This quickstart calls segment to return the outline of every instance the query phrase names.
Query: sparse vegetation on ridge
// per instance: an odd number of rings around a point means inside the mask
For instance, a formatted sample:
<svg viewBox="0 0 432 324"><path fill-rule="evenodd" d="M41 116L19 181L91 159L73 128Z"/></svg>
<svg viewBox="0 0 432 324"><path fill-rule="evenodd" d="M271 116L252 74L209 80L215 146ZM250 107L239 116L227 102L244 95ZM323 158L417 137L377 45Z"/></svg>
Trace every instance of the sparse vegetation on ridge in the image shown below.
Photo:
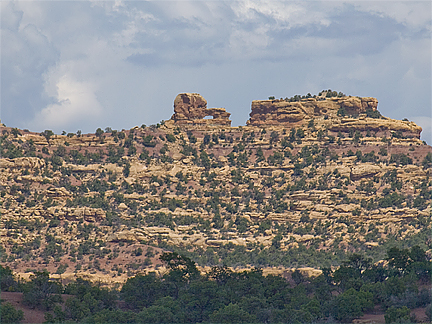
<svg viewBox="0 0 432 324"><path fill-rule="evenodd" d="M390 248L409 249L418 245L430 259L432 182L430 177L432 149L414 136L417 126L405 122L399 131L391 131L389 119L381 119L376 109L360 114L321 112L312 118L277 125L236 127L207 125L177 125L173 120L121 131L98 128L94 134L57 135L47 131L40 134L4 127L0 138L2 217L1 264L10 266L15 272L24 274L26 269L47 270L64 278L87 273L111 283L122 282L136 274L162 270L158 256L165 251L174 251L188 257L202 267L228 265L238 270L253 267L273 268L276 273L282 273L285 268L323 267L339 267L351 253L363 253L376 262L383 259ZM375 128L364 128L365 119L381 124ZM393 309L388 318L400 313ZM335 100L346 100L337 94Z"/></svg>

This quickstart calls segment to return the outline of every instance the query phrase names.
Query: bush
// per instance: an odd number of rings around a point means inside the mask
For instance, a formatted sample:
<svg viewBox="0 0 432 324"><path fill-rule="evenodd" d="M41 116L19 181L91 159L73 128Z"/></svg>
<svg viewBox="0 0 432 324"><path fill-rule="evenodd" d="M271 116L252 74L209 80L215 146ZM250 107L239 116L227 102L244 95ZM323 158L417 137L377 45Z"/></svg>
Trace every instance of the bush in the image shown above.
<svg viewBox="0 0 432 324"><path fill-rule="evenodd" d="M0 305L0 322L3 323L18 323L24 319L24 314L22 310L16 310L11 303L7 302L7 303Z"/></svg>
<svg viewBox="0 0 432 324"><path fill-rule="evenodd" d="M127 303L128 307L138 310L144 307L149 307L156 300L160 297L161 293L161 286L162 284L159 278L158 278L153 274L146 275L138 275L132 278L129 278L122 288L120 293L123 300Z"/></svg>
<svg viewBox="0 0 432 324"><path fill-rule="evenodd" d="M346 112L345 108L341 106L338 110L337 115L341 117L346 116L347 113Z"/></svg>
<svg viewBox="0 0 432 324"><path fill-rule="evenodd" d="M381 113L377 110L370 109L366 109L366 113L367 117L377 119L381 118Z"/></svg>
<svg viewBox="0 0 432 324"><path fill-rule="evenodd" d="M140 323L173 323L177 322L175 316L169 308L162 306L158 306L154 305L147 308L145 308L138 314L138 318Z"/></svg>
<svg viewBox="0 0 432 324"><path fill-rule="evenodd" d="M175 136L171 134L167 134L166 137L167 141L173 143L177 140L176 139Z"/></svg>
<svg viewBox="0 0 432 324"><path fill-rule="evenodd" d="M385 322L386 324L395 323L410 323L412 322L410 316L410 310L408 307L404 306L401 308L397 308L393 306L389 308L388 308L385 314Z"/></svg>
<svg viewBox="0 0 432 324"><path fill-rule="evenodd" d="M210 322L213 323L251 323L256 321L256 316L252 315L245 311L236 304L230 304L216 311L210 315Z"/></svg>
<svg viewBox="0 0 432 324"><path fill-rule="evenodd" d="M148 136L143 136L143 145L147 147L154 147L156 146L156 142L153 141L153 136L151 135L146 135Z"/></svg>
<svg viewBox="0 0 432 324"><path fill-rule="evenodd" d="M8 267L4 267L0 265L0 275L1 291L15 291L16 288L18 284L15 280L12 270Z"/></svg>
<svg viewBox="0 0 432 324"><path fill-rule="evenodd" d="M422 162L422 164L424 168L432 168L432 153L429 152L425 157Z"/></svg>
<svg viewBox="0 0 432 324"><path fill-rule="evenodd" d="M333 303L333 309L332 311L334 318L342 322L349 322L355 318L363 315L363 312L373 307L373 297L372 293L366 292L359 292L352 288L336 297Z"/></svg>
<svg viewBox="0 0 432 324"><path fill-rule="evenodd" d="M392 154L390 159L390 163L394 163L404 165L412 164L413 162L411 158L407 155L403 153L399 153L401 154Z"/></svg>

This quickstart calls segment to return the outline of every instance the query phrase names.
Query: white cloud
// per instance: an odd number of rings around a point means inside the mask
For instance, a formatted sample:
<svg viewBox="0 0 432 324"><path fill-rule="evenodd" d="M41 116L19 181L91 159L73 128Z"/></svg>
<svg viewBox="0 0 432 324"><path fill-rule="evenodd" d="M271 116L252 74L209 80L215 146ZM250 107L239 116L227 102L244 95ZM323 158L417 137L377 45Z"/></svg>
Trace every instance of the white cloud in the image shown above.
<svg viewBox="0 0 432 324"><path fill-rule="evenodd" d="M172 101L179 91L200 91L212 106L224 106L231 112L236 124L244 124L252 100L270 96L285 97L330 88L354 95L375 96L380 102L380 110L389 117L398 118L427 115L430 108L430 32L430 4L423 2L412 5L408 2L250 1L114 1L20 1L2 4L2 94L3 119L6 123L31 129L52 127L56 123L67 129L72 127L92 131L101 126L127 127L142 123L150 124L169 117L172 112Z"/></svg>
<svg viewBox="0 0 432 324"><path fill-rule="evenodd" d="M330 7L333 9L342 5L339 3L331 3L323 5L319 2L313 2L314 9L307 3L284 2L274 1L241 1L232 3L233 9L240 21L255 21L260 22L260 15L261 15L274 20L277 24L273 24L273 28L289 28L313 24L328 26L331 22L327 16L327 12Z"/></svg>
<svg viewBox="0 0 432 324"><path fill-rule="evenodd" d="M396 20L396 21L416 30L426 28L430 30L431 24L431 1L392 1L382 0L380 1L363 1L353 2L356 8L356 9L375 14L381 17L389 17Z"/></svg>
<svg viewBox="0 0 432 324"><path fill-rule="evenodd" d="M51 85L47 85L47 90L56 97L57 103L48 105L39 112L31 124L38 129L58 129L66 127L72 123L83 122L90 118L96 119L100 117L103 109L96 96L94 85L87 82L80 82L71 78L70 76L64 75L55 81L55 86Z"/></svg>

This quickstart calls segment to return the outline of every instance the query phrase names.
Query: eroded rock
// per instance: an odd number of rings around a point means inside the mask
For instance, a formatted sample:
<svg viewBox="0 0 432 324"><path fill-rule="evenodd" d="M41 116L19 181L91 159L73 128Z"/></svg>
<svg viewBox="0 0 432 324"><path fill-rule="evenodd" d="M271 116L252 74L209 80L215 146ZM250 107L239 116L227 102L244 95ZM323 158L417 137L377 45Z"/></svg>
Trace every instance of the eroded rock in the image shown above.
<svg viewBox="0 0 432 324"><path fill-rule="evenodd" d="M351 180L355 181L363 178L367 178L375 175L381 171L381 167L377 165L373 164L365 163L353 167L350 174Z"/></svg>
<svg viewBox="0 0 432 324"><path fill-rule="evenodd" d="M342 108L348 115L357 115L364 113L368 110L376 110L378 103L377 99L368 97L362 98L347 96L340 98L328 98L320 100L313 98L303 99L300 101L291 102L282 99L278 100L256 100L252 101L250 118L246 124L254 126L277 125L287 123L296 123L313 117L326 115L331 116L337 116Z"/></svg>
<svg viewBox="0 0 432 324"><path fill-rule="evenodd" d="M45 167L45 161L42 159L35 157L20 157L22 158L8 159L10 158L0 159L0 168L21 168L36 169L40 169L44 167Z"/></svg>
<svg viewBox="0 0 432 324"><path fill-rule="evenodd" d="M227 112L224 108L207 108L207 102L199 93L182 93L177 95L174 101L174 113L171 119L175 121L176 124L207 125L213 125L230 126L231 122L229 118L231 114ZM212 119L203 119L208 116L212 117Z"/></svg>

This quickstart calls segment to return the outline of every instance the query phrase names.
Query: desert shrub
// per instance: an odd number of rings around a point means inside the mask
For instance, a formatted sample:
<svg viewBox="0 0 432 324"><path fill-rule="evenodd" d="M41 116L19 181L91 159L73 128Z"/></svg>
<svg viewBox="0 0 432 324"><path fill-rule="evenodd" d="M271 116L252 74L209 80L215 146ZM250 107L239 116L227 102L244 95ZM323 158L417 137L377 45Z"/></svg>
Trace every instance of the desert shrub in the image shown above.
<svg viewBox="0 0 432 324"><path fill-rule="evenodd" d="M377 110L370 109L366 109L366 113L367 117L371 118L378 119L382 117L381 113Z"/></svg>
<svg viewBox="0 0 432 324"><path fill-rule="evenodd" d="M400 154L392 154L390 159L390 163L394 163L404 165L412 164L413 162L412 158L411 158L407 155L403 153L398 153Z"/></svg>
<svg viewBox="0 0 432 324"><path fill-rule="evenodd" d="M143 145L147 147L154 147L156 146L156 142L152 140L155 138L151 135L146 135L148 136L143 136Z"/></svg>
<svg viewBox="0 0 432 324"><path fill-rule="evenodd" d="M426 168L432 168L432 153L429 152L424 158L422 162L423 167Z"/></svg>
<svg viewBox="0 0 432 324"><path fill-rule="evenodd" d="M405 306L398 308L393 306L389 308L388 308L385 314L385 322L386 324L395 323L411 323L410 312L411 312L409 308Z"/></svg>
<svg viewBox="0 0 432 324"><path fill-rule="evenodd" d="M17 310L11 303L7 302L8 303L1 304L0 307L0 322L3 323L17 323L21 322L24 318L24 314L22 310Z"/></svg>
<svg viewBox="0 0 432 324"><path fill-rule="evenodd" d="M4 267L0 265L0 285L1 291L14 291L17 289L18 285L17 281L16 281L12 271L8 266ZM3 251L2 254L4 253Z"/></svg>
<svg viewBox="0 0 432 324"><path fill-rule="evenodd" d="M175 136L171 134L167 134L166 136L166 140L169 142L174 143L176 140Z"/></svg>

